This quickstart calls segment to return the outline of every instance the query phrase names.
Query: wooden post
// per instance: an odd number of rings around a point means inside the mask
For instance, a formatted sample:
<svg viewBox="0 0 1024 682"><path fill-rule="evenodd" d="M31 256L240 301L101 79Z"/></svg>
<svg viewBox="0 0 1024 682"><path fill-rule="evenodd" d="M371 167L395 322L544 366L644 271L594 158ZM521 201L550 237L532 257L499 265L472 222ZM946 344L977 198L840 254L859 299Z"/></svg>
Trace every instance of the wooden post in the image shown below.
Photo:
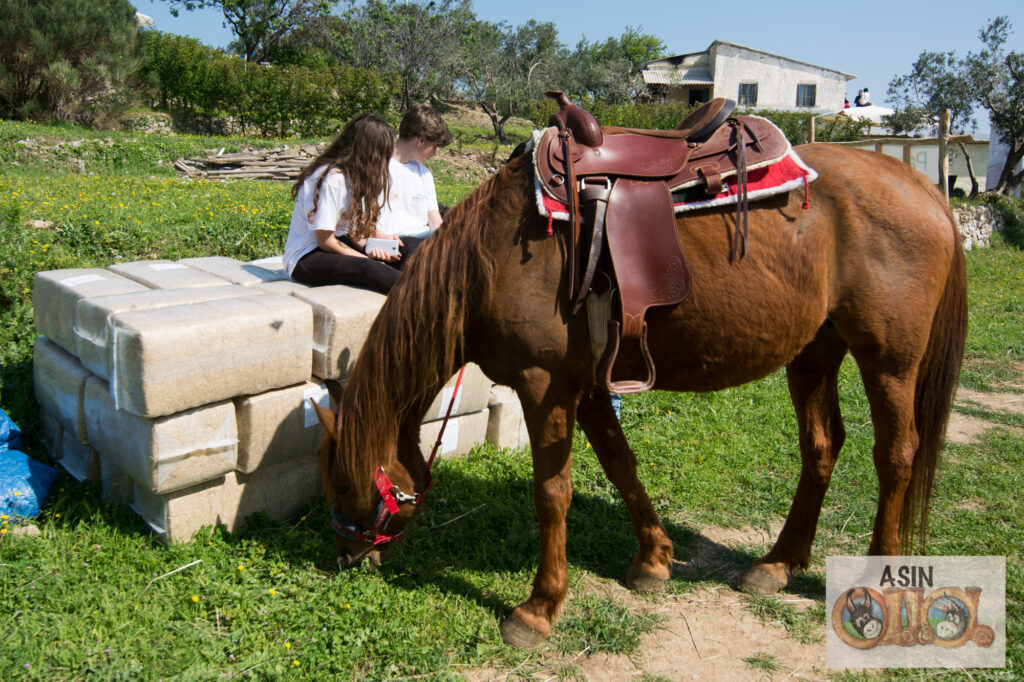
<svg viewBox="0 0 1024 682"><path fill-rule="evenodd" d="M813 114L809 119L809 142L814 144L816 136L816 120Z"/></svg>
<svg viewBox="0 0 1024 682"><path fill-rule="evenodd" d="M948 144L951 114L950 109L944 109L941 113L939 125L939 163L938 174L939 188L948 201L949 195L949 155Z"/></svg>

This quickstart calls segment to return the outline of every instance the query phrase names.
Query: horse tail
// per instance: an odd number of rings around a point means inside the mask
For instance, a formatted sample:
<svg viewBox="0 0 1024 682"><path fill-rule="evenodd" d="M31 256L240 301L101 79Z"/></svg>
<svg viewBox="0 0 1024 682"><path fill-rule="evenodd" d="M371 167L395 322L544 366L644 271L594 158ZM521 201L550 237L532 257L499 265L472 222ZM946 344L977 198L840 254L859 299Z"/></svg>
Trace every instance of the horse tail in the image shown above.
<svg viewBox="0 0 1024 682"><path fill-rule="evenodd" d="M901 552L906 553L911 550L916 536L921 552L925 550L929 506L934 475L945 438L946 430L963 358L967 329L967 300L966 263L961 239L951 212L946 207L955 237L953 258L946 280L944 290L933 320L925 353L918 370L914 403L914 415L919 445L913 461L912 472L902 511L899 538Z"/></svg>

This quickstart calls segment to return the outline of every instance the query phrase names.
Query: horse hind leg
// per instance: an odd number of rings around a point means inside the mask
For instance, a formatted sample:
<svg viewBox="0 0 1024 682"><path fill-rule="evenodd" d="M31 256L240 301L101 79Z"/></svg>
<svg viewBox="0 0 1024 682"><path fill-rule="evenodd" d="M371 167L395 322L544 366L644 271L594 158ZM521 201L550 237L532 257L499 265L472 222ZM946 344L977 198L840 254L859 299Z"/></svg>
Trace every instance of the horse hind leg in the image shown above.
<svg viewBox="0 0 1024 682"><path fill-rule="evenodd" d="M636 591L647 592L660 590L670 575L673 546L658 518L646 490L638 478L636 457L625 438L606 391L595 388L583 397L578 407L577 419L592 445L605 473L621 495L629 513L639 545L639 550L635 556L626 578L627 587Z"/></svg>
<svg viewBox="0 0 1024 682"><path fill-rule="evenodd" d="M838 392L838 373L848 347L829 321L825 322L815 337L787 367L787 382L797 418L801 456L801 472L791 507L783 528L772 549L756 561L741 579L740 587L759 594L772 594L787 586L790 571L807 567L822 505L837 457L845 439L845 431L840 412Z"/></svg>

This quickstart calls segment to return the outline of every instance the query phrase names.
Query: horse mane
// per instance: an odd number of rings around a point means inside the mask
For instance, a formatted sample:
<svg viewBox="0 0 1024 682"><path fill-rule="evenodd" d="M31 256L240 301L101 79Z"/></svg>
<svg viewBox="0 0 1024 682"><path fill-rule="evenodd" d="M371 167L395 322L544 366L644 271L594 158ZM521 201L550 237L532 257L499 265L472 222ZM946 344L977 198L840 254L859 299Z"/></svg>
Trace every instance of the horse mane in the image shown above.
<svg viewBox="0 0 1024 682"><path fill-rule="evenodd" d="M358 505L366 503L372 487L361 484L370 480L377 466L387 467L396 456L400 426L415 417L417 428L423 413L412 415L411 410L424 410L442 385L465 363L467 317L488 290L495 268L495 260L486 243L485 234L501 216L515 217L523 202L515 188L523 180L517 168L529 162L517 162L503 168L447 213L443 226L417 248L375 319L344 390L338 413L343 425L336 463L347 476Z"/></svg>

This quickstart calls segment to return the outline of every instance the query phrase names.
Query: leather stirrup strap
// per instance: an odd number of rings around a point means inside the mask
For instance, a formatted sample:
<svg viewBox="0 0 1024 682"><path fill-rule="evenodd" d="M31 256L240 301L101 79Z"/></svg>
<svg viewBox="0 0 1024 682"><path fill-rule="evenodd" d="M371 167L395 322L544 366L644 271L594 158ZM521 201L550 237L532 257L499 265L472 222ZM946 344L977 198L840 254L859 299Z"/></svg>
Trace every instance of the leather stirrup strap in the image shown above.
<svg viewBox="0 0 1024 682"><path fill-rule="evenodd" d="M731 119L730 124L733 129L736 139L736 161L737 207L735 231L734 235L732 257L733 263L748 253L748 211L749 213L746 150L747 143L744 123L735 119ZM742 231L742 251L739 245Z"/></svg>
<svg viewBox="0 0 1024 682"><path fill-rule="evenodd" d="M573 301L577 295L575 265L580 229L580 212L578 190L575 169L575 164L572 157L572 131L563 126L559 132L559 137L562 143L565 160L567 208L571 229L569 245L567 245L569 300Z"/></svg>
<svg viewBox="0 0 1024 682"><path fill-rule="evenodd" d="M612 186L612 179L605 177L595 177L585 179L583 188L580 192L580 200L581 208L584 213L584 222L589 226L591 234L588 261L572 312L574 315L578 313L589 293L600 256L603 249L605 225L605 218Z"/></svg>

